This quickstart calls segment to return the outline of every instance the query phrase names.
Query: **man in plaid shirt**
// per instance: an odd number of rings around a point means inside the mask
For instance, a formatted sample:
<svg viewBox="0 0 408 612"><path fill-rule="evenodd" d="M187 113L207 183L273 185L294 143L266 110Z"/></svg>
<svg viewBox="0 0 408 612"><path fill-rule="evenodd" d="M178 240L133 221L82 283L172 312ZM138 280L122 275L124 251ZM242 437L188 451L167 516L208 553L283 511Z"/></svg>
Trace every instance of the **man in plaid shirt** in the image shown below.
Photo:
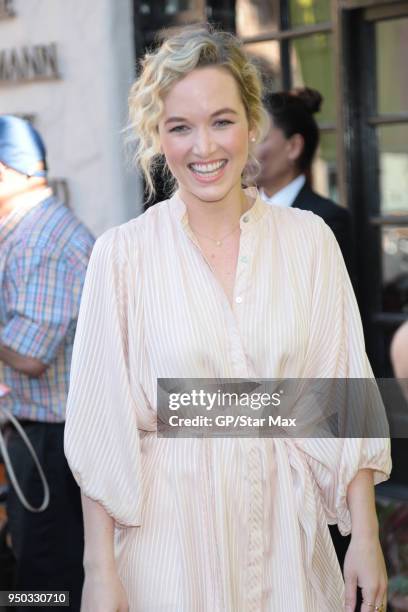
<svg viewBox="0 0 408 612"><path fill-rule="evenodd" d="M1 405L9 409L22 425L36 452L50 486L50 504L44 512L32 513L25 509L11 486L7 506L13 552L16 559L16 590L70 590L71 610L79 610L83 576L82 571L83 540L80 492L69 470L63 451L63 432L72 348L82 288L93 241L91 234L66 207L56 200L47 184L45 148L39 134L24 120L8 115L0 116L0 380L12 390L1 400ZM8 430L8 449L17 478L30 505L40 506L43 495L43 489L33 462L22 440L14 430Z"/></svg>

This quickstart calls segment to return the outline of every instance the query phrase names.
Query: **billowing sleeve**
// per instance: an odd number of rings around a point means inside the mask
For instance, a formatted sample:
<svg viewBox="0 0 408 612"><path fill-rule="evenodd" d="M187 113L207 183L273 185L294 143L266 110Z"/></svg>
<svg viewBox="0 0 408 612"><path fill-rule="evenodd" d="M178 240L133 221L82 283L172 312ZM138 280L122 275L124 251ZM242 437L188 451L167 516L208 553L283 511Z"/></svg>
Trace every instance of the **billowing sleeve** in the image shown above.
<svg viewBox="0 0 408 612"><path fill-rule="evenodd" d="M73 352L67 408L64 445L67 459L73 475L84 494L100 503L120 526L140 526L141 488L141 456L136 411L138 382L130 379L128 341L137 342L138 338L134 336L134 309L132 305L132 279L137 279L137 271L130 268L129 259L121 236L122 228L114 228L99 238L95 244L88 267L81 302Z"/></svg>
<svg viewBox="0 0 408 612"><path fill-rule="evenodd" d="M338 438L321 437L299 439L297 443L301 446L311 471L320 491L329 523L337 523L343 536L351 532L351 519L347 501L347 487L361 468L373 469L375 485L388 478L391 470L390 441L388 437L388 427L385 412L365 350L364 339L360 315L350 280L338 245L330 229L319 219L315 218L315 256L309 341L303 378L312 379L339 379L336 383L340 392L338 415L341 431L350 433L340 433ZM373 432L365 437L357 437L359 431Z"/></svg>

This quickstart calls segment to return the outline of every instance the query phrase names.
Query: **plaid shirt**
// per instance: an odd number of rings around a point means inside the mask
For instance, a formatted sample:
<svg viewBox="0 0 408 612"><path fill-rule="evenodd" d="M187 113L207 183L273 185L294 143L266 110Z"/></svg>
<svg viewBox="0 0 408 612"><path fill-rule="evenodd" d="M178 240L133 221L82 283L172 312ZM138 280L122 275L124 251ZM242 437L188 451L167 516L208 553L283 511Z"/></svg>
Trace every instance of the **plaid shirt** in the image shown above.
<svg viewBox="0 0 408 612"><path fill-rule="evenodd" d="M65 406L68 389L71 355L82 289L89 257L93 244L93 238L86 228L76 219L72 212L52 196L33 206L19 207L0 221L0 343L22 355L35 358L49 366L39 378L30 377L19 372L0 360L0 381L11 388L11 394L1 400L3 405L11 409L18 418L38 421L61 422L65 420Z"/></svg>

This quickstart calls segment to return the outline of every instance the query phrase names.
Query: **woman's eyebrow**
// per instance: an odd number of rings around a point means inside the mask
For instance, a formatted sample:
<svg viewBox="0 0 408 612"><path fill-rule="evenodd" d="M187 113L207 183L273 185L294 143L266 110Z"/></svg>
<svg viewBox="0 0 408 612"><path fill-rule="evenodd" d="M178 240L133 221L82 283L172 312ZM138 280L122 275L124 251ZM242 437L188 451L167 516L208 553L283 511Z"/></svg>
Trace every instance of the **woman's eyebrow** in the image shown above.
<svg viewBox="0 0 408 612"><path fill-rule="evenodd" d="M226 114L226 113L238 115L237 111L234 110L226 107L218 110L212 113L210 116L212 118L221 114ZM172 122L184 122L189 121L185 118L181 117L178 117L174 116L176 117L171 117L166 120L164 124L165 125Z"/></svg>
<svg viewBox="0 0 408 612"><path fill-rule="evenodd" d="M237 111L236 111L233 109L226 107L219 110L218 110L211 114L211 117L218 116L216 115L224 114L228 113L238 115Z"/></svg>

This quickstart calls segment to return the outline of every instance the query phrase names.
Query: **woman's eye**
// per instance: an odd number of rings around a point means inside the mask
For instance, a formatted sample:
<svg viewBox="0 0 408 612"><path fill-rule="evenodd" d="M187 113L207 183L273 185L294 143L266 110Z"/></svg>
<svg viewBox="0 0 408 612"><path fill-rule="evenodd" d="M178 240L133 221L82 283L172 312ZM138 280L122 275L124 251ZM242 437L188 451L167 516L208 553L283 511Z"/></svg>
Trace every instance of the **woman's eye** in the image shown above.
<svg viewBox="0 0 408 612"><path fill-rule="evenodd" d="M168 131L173 132L183 132L187 130L188 130L188 126L184 125L178 125Z"/></svg>
<svg viewBox="0 0 408 612"><path fill-rule="evenodd" d="M229 120L223 119L221 120L217 120L215 123L216 125L220 127L224 127L224 126L233 124L233 122Z"/></svg>

